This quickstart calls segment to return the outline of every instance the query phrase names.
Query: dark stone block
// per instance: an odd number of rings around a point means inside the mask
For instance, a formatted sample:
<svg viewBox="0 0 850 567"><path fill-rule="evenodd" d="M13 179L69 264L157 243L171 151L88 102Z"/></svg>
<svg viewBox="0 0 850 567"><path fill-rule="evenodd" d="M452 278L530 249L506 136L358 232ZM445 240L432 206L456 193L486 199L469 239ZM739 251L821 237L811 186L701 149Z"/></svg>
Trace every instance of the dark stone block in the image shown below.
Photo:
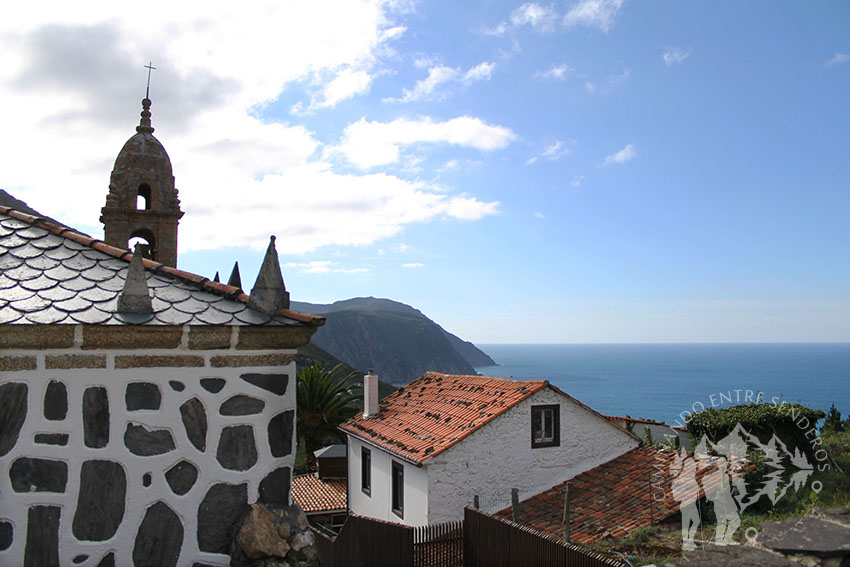
<svg viewBox="0 0 850 567"><path fill-rule="evenodd" d="M759 536L759 543L771 550L788 555L792 554L813 555L819 557L850 557L850 527L837 523L814 517L808 516L779 523L765 522L762 526L762 530Z"/></svg>
<svg viewBox="0 0 850 567"><path fill-rule="evenodd" d="M25 383L13 383L0 384L0 407L2 411L0 415L0 456L6 455L15 445L27 414L27 400L28 388Z"/></svg>
<svg viewBox="0 0 850 567"><path fill-rule="evenodd" d="M69 435L64 433L39 433L34 436L35 443L40 444L64 446L68 444Z"/></svg>
<svg viewBox="0 0 850 567"><path fill-rule="evenodd" d="M125 395L125 402L128 411L145 410L145 409L154 410L160 409L161 403L161 393L159 388L156 384L150 383L131 383L127 385Z"/></svg>
<svg viewBox="0 0 850 567"><path fill-rule="evenodd" d="M224 468L231 470L244 471L252 467L257 461L258 457L252 427L248 425L224 427L218 444L217 459Z"/></svg>
<svg viewBox="0 0 850 567"><path fill-rule="evenodd" d="M89 556L87 555L77 555L72 560L74 564L77 564L82 563L87 560Z"/></svg>
<svg viewBox="0 0 850 567"><path fill-rule="evenodd" d="M48 384L44 398L43 411L46 419L56 421L60 421L66 418L68 407L67 389L64 383L52 379Z"/></svg>
<svg viewBox="0 0 850 567"><path fill-rule="evenodd" d="M151 473L145 473L142 478L142 483L144 487L148 487L151 485L152 479Z"/></svg>
<svg viewBox="0 0 850 567"><path fill-rule="evenodd" d="M103 557L103 559L98 563L97 567L115 567L115 562L114 553L110 552L110 553Z"/></svg>
<svg viewBox="0 0 850 567"><path fill-rule="evenodd" d="M222 390L226 383L225 379L219 378L205 378L200 380L200 385L206 390L212 393L217 393Z"/></svg>
<svg viewBox="0 0 850 567"><path fill-rule="evenodd" d="M172 380L173 381L169 381L169 385L174 391L181 392L185 389L185 385L181 382L180 381Z"/></svg>
<svg viewBox="0 0 850 567"><path fill-rule="evenodd" d="M132 555L134 567L173 567L177 565L183 541L184 529L177 514L161 501L155 503L147 509L136 536Z"/></svg>
<svg viewBox="0 0 850 567"><path fill-rule="evenodd" d="M148 430L144 426L128 423L125 431L124 440L125 445L134 455L141 456L150 456L163 454L171 451L176 448L175 443L170 431L163 429Z"/></svg>
<svg viewBox="0 0 850 567"><path fill-rule="evenodd" d="M252 415L261 413L265 406L265 401L249 396L241 395L237 395L230 398L223 403L219 410L220 414L226 416L233 416Z"/></svg>
<svg viewBox="0 0 850 567"><path fill-rule="evenodd" d="M284 395L287 389L289 378L288 374L262 374L250 373L241 375L241 379L253 385L280 396Z"/></svg>
<svg viewBox="0 0 850 567"><path fill-rule="evenodd" d="M233 485L220 483L212 486L204 497L198 509L197 536L199 550L205 552L229 554L231 545L236 527L249 508L247 500L247 484Z"/></svg>
<svg viewBox="0 0 850 567"><path fill-rule="evenodd" d="M90 387L85 390L83 397L83 418L84 442L87 447L96 448L101 448L106 446L109 440L109 408L107 390L103 387Z"/></svg>
<svg viewBox="0 0 850 567"><path fill-rule="evenodd" d="M260 482L259 489L259 502L272 505L278 505L285 506L289 505L291 474L289 467L281 467L271 472Z"/></svg>
<svg viewBox="0 0 850 567"><path fill-rule="evenodd" d="M14 530L13 526L10 522L6 521L0 521L0 551L3 551L7 549L12 545L14 538Z"/></svg>
<svg viewBox="0 0 850 567"><path fill-rule="evenodd" d="M67 463L61 461L23 457L15 460L10 467L9 474L13 490L17 492L47 492L64 493L67 484L68 472Z"/></svg>
<svg viewBox="0 0 850 567"><path fill-rule="evenodd" d="M199 451L204 452L206 444L207 424L207 419L203 404L198 398L192 398L180 406L181 417L188 437L190 441Z"/></svg>
<svg viewBox="0 0 850 567"><path fill-rule="evenodd" d="M198 474L197 468L191 463L184 460L176 464L165 473L165 478L173 492L178 495L182 495L187 494L197 480Z"/></svg>
<svg viewBox="0 0 850 567"><path fill-rule="evenodd" d="M31 506L28 511L27 534L24 559L23 563L24 567L59 567L59 555L58 551L59 537L60 508L53 506Z"/></svg>
<svg viewBox="0 0 850 567"><path fill-rule="evenodd" d="M81 469L80 488L72 528L73 534L79 541L104 541L114 536L124 516L127 481L123 467L119 463L105 460L90 460L83 462Z"/></svg>
<svg viewBox="0 0 850 567"><path fill-rule="evenodd" d="M294 410L288 410L273 417L268 424L268 437L271 453L273 457L283 457L289 455L292 450L292 442L294 426Z"/></svg>

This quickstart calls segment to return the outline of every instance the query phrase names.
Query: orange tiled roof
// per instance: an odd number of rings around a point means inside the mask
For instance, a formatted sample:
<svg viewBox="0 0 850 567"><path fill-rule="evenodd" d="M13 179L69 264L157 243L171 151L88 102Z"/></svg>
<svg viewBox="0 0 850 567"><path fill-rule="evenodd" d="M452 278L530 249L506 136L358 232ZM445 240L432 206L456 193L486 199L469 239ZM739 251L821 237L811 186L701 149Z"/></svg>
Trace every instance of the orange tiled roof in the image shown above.
<svg viewBox="0 0 850 567"><path fill-rule="evenodd" d="M380 401L380 412L367 420L360 415L342 424L340 428L346 433L364 440L402 458L418 464L442 452L526 398L548 385L546 380L519 381L489 377L461 375L450 375L430 372Z"/></svg>
<svg viewBox="0 0 850 567"><path fill-rule="evenodd" d="M686 428L679 426L671 425L661 421L639 418L635 418L627 416L602 415L608 420L616 423L619 422L631 422L639 424L643 424L663 426L675 430L682 431L686 431Z"/></svg>
<svg viewBox="0 0 850 567"><path fill-rule="evenodd" d="M571 479L570 528L571 541L575 543L587 543L606 537L624 537L637 528L660 523L678 511L681 503L672 496L672 482L677 471L675 451L654 446L636 448ZM563 536L564 483L519 503L519 522L559 538ZM697 481L688 483L681 487L684 495L676 493L686 503L704 496L701 484L717 458L698 457ZM511 518L510 507L498 512L502 517ZM704 486L710 491L717 485Z"/></svg>
<svg viewBox="0 0 850 567"><path fill-rule="evenodd" d="M328 480L321 480L314 474L295 475L292 481L291 492L292 500L296 503L307 513L342 511L347 510L347 483L346 479Z"/></svg>

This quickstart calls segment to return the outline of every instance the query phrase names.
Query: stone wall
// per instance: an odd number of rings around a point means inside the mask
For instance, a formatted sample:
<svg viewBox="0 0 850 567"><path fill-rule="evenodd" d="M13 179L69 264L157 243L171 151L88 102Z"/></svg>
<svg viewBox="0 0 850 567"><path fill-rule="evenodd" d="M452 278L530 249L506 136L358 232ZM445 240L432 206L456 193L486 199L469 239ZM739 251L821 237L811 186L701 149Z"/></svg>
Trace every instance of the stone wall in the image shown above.
<svg viewBox="0 0 850 567"><path fill-rule="evenodd" d="M149 328L5 325L0 332L0 565L48 566L52 565L107 566L228 565L235 528L255 501L288 506L295 434L295 350L275 348L297 342L283 326L277 330L200 327Z"/></svg>

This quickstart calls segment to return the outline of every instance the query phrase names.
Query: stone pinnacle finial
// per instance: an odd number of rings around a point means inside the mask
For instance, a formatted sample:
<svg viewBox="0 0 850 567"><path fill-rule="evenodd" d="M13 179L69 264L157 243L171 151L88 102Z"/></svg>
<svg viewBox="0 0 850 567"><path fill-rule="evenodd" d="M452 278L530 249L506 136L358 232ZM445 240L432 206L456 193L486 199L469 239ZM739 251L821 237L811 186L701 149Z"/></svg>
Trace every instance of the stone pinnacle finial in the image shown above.
<svg viewBox="0 0 850 567"><path fill-rule="evenodd" d="M255 283L251 291L248 304L249 308L271 315L275 315L282 309L288 309L290 305L289 293L286 291L275 246L275 237L271 235L269 245Z"/></svg>
<svg viewBox="0 0 850 567"><path fill-rule="evenodd" d="M150 113L151 100L147 98L142 100L142 105L143 109L140 115L141 116L140 125L136 127L136 131L140 133L146 133L150 134L154 132L151 122L151 111Z"/></svg>
<svg viewBox="0 0 850 567"><path fill-rule="evenodd" d="M239 269L238 261L236 261L233 268L228 280L227 284L238 288L242 289L241 277Z"/></svg>
<svg viewBox="0 0 850 567"><path fill-rule="evenodd" d="M146 278L145 270L142 262L143 254L143 244L137 243L128 269L123 289L119 298L117 311L120 313L133 313L137 314L152 313L152 305Z"/></svg>

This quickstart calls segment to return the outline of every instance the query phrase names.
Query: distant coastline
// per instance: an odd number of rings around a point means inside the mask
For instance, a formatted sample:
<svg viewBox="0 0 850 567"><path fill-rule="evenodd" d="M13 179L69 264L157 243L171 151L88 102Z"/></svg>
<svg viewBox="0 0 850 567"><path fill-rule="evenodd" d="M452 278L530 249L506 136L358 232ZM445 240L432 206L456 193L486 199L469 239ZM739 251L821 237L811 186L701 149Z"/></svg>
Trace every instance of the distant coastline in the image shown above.
<svg viewBox="0 0 850 567"><path fill-rule="evenodd" d="M739 390L742 401L747 390L762 393L768 400L777 397L827 411L833 402L845 418L850 414L850 343L589 343L585 344L481 344L477 345L497 362L497 366L475 367L480 374L506 378L527 379L545 379L601 413L659 420L673 423L696 402L709 406L711 395Z"/></svg>

